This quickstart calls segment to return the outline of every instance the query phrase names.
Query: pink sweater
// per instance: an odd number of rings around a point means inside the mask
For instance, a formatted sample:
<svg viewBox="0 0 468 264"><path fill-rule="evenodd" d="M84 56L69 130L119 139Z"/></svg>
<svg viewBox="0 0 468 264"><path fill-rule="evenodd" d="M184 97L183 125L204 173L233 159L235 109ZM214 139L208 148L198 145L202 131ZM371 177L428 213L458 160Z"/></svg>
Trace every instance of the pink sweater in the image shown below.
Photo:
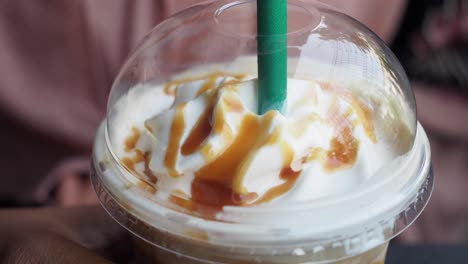
<svg viewBox="0 0 468 264"><path fill-rule="evenodd" d="M96 128L105 114L107 96L113 80L124 60L138 42L149 30L166 17L201 0L154 1L150 0L87 0L73 1L53 0L43 1L15 0L0 2L0 106L0 139L1 153L0 163L2 182L0 186L0 199L11 198L29 201L38 199L37 188L48 175L66 174L70 170L86 171Z"/></svg>

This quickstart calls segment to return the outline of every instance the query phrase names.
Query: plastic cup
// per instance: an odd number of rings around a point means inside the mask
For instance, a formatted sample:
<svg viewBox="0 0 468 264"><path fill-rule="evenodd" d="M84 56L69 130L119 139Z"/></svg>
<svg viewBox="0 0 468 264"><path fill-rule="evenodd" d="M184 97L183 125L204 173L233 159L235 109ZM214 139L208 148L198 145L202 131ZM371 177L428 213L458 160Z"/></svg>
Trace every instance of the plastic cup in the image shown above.
<svg viewBox="0 0 468 264"><path fill-rule="evenodd" d="M92 182L101 203L113 218L133 235L137 263L353 263L370 264L383 263L389 241L414 222L426 205L432 190L433 180L428 139L423 129L416 121L414 96L406 76L395 57L378 37L356 21L319 3L304 3L300 1L288 1L288 78L329 82L345 91L351 91L360 101L373 109L371 114L376 127L377 138L391 143L395 155L389 163L373 169L372 177L343 194L326 196L286 205L242 207L224 207L222 219L210 220L187 213L168 201L154 195L155 189L141 181L126 168L118 150L122 145L119 135L131 132L132 124L125 121L142 114L131 100L139 100L136 105L149 107L153 112L142 118L148 118L161 110L157 100L134 96L140 84L152 85L157 89L163 89L165 83L177 76L207 72L228 72L234 74L256 74L257 43L255 29L255 0L209 2L180 12L159 25L149 34L123 67L113 86L109 99L107 116L97 131L94 146L92 170Z"/></svg>

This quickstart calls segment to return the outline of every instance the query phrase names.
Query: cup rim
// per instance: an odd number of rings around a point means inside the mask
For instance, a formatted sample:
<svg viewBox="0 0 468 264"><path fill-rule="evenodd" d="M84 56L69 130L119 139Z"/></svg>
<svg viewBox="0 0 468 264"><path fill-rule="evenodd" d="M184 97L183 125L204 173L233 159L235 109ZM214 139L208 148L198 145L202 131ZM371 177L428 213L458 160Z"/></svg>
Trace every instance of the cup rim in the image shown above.
<svg viewBox="0 0 468 264"><path fill-rule="evenodd" d="M414 222L426 206L433 189L433 178L428 139L421 125L418 124L417 137L419 145L412 148L421 152L421 156L415 177L411 177L412 184L404 185L404 196L409 199L400 200L398 205L389 212L382 212L379 216L359 224L360 228L346 231L347 227L332 230L315 236L303 237L296 239L281 239L281 234L270 234L270 239L279 239L273 243L261 243L261 241L247 241L230 243L229 239L232 233L225 233L227 241L208 241L194 237L187 236L176 231L191 228L203 231L203 227L217 225L215 232L222 232L228 228L238 224L223 222L216 222L200 218L188 216L189 220L179 217L184 214L168 210L162 213L156 211L162 208L152 202L143 206L134 201L138 200L144 204L145 196L132 195L139 199L123 201L131 196L122 197L122 193L128 194L133 189L126 189L119 194L115 190L122 187L126 184L121 177L113 177L114 183L109 181L110 177L103 177L105 173L116 172L112 164L102 165L101 158L97 154L102 154L107 147L97 145L103 142L99 135L103 136L106 122L102 123L96 138L93 160L94 164L93 169L92 181L101 204L115 220L134 235L157 247L161 247L166 250L171 249L160 245L158 240L147 236L129 225L128 218L131 217L141 223L145 223L150 228L163 231L184 239L203 244L216 244L229 247L256 248L260 251L273 248L278 252L287 251L295 248L299 245L315 249L320 248L343 248L348 253L343 253L340 257L346 258L360 253L387 242L402 232ZM162 226L160 221L168 221L169 225ZM368 242L380 236L381 241ZM148 220L154 216L155 221ZM289 209L286 213L297 209ZM155 205L150 209L148 205ZM252 228L252 224L246 228ZM128 202L132 203L130 208Z"/></svg>

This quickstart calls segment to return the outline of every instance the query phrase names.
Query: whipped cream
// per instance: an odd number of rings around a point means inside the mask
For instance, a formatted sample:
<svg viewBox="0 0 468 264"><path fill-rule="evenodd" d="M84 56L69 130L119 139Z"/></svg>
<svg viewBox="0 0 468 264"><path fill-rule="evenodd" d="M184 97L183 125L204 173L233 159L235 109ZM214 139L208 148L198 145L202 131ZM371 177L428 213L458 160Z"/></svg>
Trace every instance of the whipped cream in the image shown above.
<svg viewBox="0 0 468 264"><path fill-rule="evenodd" d="M116 89L111 97L107 118L98 131L94 151L95 174L93 178L99 196L103 204L123 226L150 241L167 241L161 235L167 234L169 241L197 241L227 250L231 254L273 254L272 258L298 253L312 256L343 254L354 255L379 246L401 231L402 225L395 225L396 221L410 223L422 209L432 184L429 144L423 129L416 122L412 104L390 76L379 76L383 78L368 78L350 65L331 66L319 61L291 61L289 66L288 97L287 108L283 113L271 112L264 116L256 116L256 76L244 74L256 72L256 57L244 57L230 63L207 65L193 68L176 76L168 84L140 83L128 89ZM227 152L203 152L201 147L228 148L223 140L240 136L245 119L256 126L260 123L267 124L259 129L247 129L246 134L258 139L265 135L277 135L275 144L252 144L244 140L234 141L251 145L253 160L249 160L250 155L242 155L246 170L238 182L207 185L197 173ZM166 158L174 130L173 125L179 106L185 125L178 131L179 143L170 159ZM195 144L185 144L196 127L212 129L200 129L203 140L194 140ZM216 130L217 114L223 117L225 127ZM212 175L237 176L220 166L220 172ZM196 104L202 98L211 104ZM190 244L189 251L197 250L195 244ZM310 115L307 123L298 121ZM332 149L356 151L335 151L335 160ZM348 148L335 148L343 143ZM213 158L211 163L199 163ZM163 232L152 232L153 228ZM234 186L238 193L233 195ZM223 134L218 131L232 131Z"/></svg>
<svg viewBox="0 0 468 264"><path fill-rule="evenodd" d="M395 148L393 143L378 135L380 127L375 127L374 113L380 105L374 102L364 102L350 90L332 83L295 79L288 79L287 106L283 113L271 111L261 116L257 115L257 80L249 75L214 72L214 73L181 77L161 86L147 84L132 88L126 99L120 103L133 111L122 111L121 121L126 123L126 129L120 129L113 137L124 143L116 153L126 168L143 181L150 192L193 210L193 205L187 206L188 201L211 206L229 206L290 203L335 196L348 192L371 178L378 169L395 159L402 151ZM411 131L402 129L407 138L411 137Z"/></svg>

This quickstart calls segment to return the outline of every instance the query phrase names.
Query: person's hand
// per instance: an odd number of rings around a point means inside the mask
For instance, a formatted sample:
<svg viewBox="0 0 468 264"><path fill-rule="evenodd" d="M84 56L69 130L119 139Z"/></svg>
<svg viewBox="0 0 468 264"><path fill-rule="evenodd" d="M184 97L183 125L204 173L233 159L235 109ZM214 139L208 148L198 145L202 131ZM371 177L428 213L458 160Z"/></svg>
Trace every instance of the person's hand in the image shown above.
<svg viewBox="0 0 468 264"><path fill-rule="evenodd" d="M96 206L64 209L57 208L0 210L0 263L109 263L113 262L124 263L130 255L130 247L125 245L126 238L122 228L110 218L102 208Z"/></svg>

